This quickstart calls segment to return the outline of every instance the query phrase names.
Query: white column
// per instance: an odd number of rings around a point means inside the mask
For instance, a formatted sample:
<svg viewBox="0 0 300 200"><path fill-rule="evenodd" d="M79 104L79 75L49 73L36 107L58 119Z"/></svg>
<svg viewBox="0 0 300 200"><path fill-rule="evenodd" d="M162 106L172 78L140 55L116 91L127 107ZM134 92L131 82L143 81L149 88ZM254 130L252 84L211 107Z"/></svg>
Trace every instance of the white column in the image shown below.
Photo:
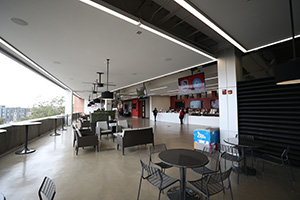
<svg viewBox="0 0 300 200"><path fill-rule="evenodd" d="M68 115L68 121L65 123L68 125L70 125L72 122L73 104L73 93L71 91L67 90L64 91L66 91L65 96L65 115Z"/></svg>
<svg viewBox="0 0 300 200"><path fill-rule="evenodd" d="M106 111L111 110L112 110L112 100L105 100L105 104L104 107Z"/></svg>
<svg viewBox="0 0 300 200"><path fill-rule="evenodd" d="M241 57L238 52L234 48L230 48L223 51L219 53L218 60L218 70L219 92L219 109L220 119L219 117L220 125L220 140L222 144L225 138L231 137L235 137L236 134L238 134L238 120L237 97L237 80L239 80L242 72L241 67Z"/></svg>

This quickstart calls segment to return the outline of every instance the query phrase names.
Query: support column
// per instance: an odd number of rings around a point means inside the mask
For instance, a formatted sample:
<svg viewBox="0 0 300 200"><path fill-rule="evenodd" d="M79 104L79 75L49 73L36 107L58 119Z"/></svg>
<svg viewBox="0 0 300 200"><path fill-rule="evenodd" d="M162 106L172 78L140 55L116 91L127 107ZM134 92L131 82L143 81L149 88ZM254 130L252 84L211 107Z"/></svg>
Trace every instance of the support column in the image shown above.
<svg viewBox="0 0 300 200"><path fill-rule="evenodd" d="M105 100L105 105L104 106L106 111L112 110L112 100Z"/></svg>
<svg viewBox="0 0 300 200"><path fill-rule="evenodd" d="M64 91L66 91L65 96L65 115L68 115L68 117L64 119L69 121L65 121L66 125L68 125L72 124L72 120L73 106L73 93L71 91L67 90Z"/></svg>
<svg viewBox="0 0 300 200"><path fill-rule="evenodd" d="M219 116L220 126L220 140L222 144L225 138L231 137L235 137L236 134L238 134L238 120L237 97L237 81L241 79L242 75L241 58L240 52L238 52L235 48L231 48L223 51L219 53L218 60L218 71L219 93L219 110L220 118Z"/></svg>

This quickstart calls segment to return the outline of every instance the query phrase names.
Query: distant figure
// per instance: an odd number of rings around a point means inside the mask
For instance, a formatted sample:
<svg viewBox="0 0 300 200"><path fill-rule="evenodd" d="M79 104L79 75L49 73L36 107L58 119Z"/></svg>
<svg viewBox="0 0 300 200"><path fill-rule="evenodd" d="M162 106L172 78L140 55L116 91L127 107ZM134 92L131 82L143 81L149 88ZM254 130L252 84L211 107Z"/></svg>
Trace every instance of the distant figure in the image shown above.
<svg viewBox="0 0 300 200"><path fill-rule="evenodd" d="M157 114L158 112L156 108L153 110L153 113L155 121L156 121Z"/></svg>
<svg viewBox="0 0 300 200"><path fill-rule="evenodd" d="M183 120L185 113L183 108L182 108L179 115L181 125L182 123L183 125Z"/></svg>

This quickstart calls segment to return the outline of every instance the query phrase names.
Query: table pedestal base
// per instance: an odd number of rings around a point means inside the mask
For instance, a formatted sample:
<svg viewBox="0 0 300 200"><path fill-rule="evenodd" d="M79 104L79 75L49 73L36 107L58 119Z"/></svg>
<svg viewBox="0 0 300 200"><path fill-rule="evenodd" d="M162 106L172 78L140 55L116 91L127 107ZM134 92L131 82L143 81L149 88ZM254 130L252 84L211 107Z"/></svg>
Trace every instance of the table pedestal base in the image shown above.
<svg viewBox="0 0 300 200"><path fill-rule="evenodd" d="M180 197L181 196L180 193L180 188L178 185L177 187L173 187L168 190L167 195L168 199L171 200L181 200ZM185 196L185 200L198 200L200 199L200 195L196 192L193 190L189 188L186 188Z"/></svg>
<svg viewBox="0 0 300 200"><path fill-rule="evenodd" d="M25 149L16 152L14 153L20 155L32 153L36 151L37 150L33 149L23 148Z"/></svg>

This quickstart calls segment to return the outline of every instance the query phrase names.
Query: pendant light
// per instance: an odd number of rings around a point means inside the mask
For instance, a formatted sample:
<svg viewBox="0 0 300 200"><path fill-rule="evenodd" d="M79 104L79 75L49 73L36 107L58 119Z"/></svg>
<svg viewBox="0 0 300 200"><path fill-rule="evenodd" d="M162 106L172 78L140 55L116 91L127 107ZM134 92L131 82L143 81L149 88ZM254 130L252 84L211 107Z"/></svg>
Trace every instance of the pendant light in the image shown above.
<svg viewBox="0 0 300 200"><path fill-rule="evenodd" d="M107 59L107 82L106 87L107 85L107 89L106 91L101 93L101 98L107 100L112 100L113 98L113 93L109 91L108 90L109 76L109 60L111 59Z"/></svg>
<svg viewBox="0 0 300 200"><path fill-rule="evenodd" d="M294 28L293 13L292 0L289 0L290 14L291 23L292 35L293 56L293 59L287 62L274 66L274 71L276 84L279 85L295 84L299 84L300 82L300 61L299 57L297 60L296 55L295 36L294 32Z"/></svg>

